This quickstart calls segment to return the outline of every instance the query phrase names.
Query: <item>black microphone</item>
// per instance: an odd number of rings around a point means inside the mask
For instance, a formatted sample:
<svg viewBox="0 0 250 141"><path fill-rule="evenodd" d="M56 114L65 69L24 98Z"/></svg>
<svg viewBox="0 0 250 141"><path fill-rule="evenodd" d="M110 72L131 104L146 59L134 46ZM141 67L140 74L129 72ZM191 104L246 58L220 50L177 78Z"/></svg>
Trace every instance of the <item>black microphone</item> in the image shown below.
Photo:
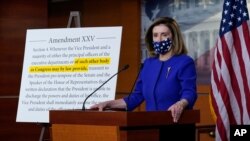
<svg viewBox="0 0 250 141"><path fill-rule="evenodd" d="M143 67L143 63L141 63L139 70L139 72L138 72L135 80L132 87L128 96L128 101L130 97L130 95L131 95L133 91L138 78L140 74Z"/></svg>
<svg viewBox="0 0 250 141"><path fill-rule="evenodd" d="M82 108L83 112L85 109L85 104L89 97L90 97L98 90L105 84L113 78L113 77L117 75L121 72L129 68L129 65L128 64L126 65L116 73L113 75L108 79L101 85L97 88L90 94L86 97L83 103Z"/></svg>

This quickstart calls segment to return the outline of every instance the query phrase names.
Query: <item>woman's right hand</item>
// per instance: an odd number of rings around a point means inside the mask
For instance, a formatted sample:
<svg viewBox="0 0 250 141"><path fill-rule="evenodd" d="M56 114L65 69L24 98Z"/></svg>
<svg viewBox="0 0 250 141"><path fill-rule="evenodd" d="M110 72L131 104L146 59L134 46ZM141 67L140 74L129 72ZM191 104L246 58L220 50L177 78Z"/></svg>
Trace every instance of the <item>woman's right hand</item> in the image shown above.
<svg viewBox="0 0 250 141"><path fill-rule="evenodd" d="M99 109L97 110L102 111L106 108L110 108L109 105L110 102L111 104L111 101L104 101L106 102L102 102L91 106L90 109Z"/></svg>
<svg viewBox="0 0 250 141"><path fill-rule="evenodd" d="M116 100L112 100L99 103L91 106L90 109L99 109L97 110L102 111L106 109L111 108L111 109L113 108L124 109L126 108L126 104L124 100L122 99L118 99Z"/></svg>

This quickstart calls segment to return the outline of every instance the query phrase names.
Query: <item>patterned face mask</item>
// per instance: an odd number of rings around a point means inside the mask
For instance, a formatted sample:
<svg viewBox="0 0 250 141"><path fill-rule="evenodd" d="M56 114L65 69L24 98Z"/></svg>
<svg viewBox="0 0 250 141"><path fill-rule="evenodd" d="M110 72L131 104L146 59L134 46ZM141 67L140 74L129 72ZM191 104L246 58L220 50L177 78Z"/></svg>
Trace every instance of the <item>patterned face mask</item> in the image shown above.
<svg viewBox="0 0 250 141"><path fill-rule="evenodd" d="M153 42L153 46L155 50L155 53L158 54L164 54L168 52L168 50L169 52L172 46L172 41L168 38L164 40L159 42Z"/></svg>

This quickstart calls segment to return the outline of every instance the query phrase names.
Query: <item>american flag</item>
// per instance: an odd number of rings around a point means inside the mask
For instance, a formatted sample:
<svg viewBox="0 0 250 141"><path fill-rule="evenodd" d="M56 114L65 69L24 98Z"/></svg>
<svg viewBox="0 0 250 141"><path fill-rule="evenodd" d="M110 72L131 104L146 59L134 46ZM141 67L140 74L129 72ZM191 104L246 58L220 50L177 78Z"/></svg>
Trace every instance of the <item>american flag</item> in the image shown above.
<svg viewBox="0 0 250 141"><path fill-rule="evenodd" d="M217 40L214 53L214 57L211 74L211 92L212 106L215 113L216 119L216 141L230 141L230 125L243 125L250 124L250 55L250 32L249 28L250 26L246 0L225 0L223 4L222 18L220 27L219 36Z"/></svg>

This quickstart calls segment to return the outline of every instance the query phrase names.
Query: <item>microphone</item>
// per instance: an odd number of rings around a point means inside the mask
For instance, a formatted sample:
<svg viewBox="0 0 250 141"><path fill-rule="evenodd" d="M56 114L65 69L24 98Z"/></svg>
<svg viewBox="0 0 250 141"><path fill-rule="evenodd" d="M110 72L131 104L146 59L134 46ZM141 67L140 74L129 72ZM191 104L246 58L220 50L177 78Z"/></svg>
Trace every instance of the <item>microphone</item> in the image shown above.
<svg viewBox="0 0 250 141"><path fill-rule="evenodd" d="M126 65L116 73L113 75L108 79L101 85L97 88L90 94L86 97L83 103L82 108L83 112L86 108L85 107L85 104L89 97L90 97L98 90L109 81L115 76L119 74L121 72L129 68L129 65L128 64Z"/></svg>
<svg viewBox="0 0 250 141"><path fill-rule="evenodd" d="M141 63L138 74L137 75L132 87L128 96L128 101L130 97L130 95L131 95L133 91L138 78L140 74L143 67L143 63Z"/></svg>

